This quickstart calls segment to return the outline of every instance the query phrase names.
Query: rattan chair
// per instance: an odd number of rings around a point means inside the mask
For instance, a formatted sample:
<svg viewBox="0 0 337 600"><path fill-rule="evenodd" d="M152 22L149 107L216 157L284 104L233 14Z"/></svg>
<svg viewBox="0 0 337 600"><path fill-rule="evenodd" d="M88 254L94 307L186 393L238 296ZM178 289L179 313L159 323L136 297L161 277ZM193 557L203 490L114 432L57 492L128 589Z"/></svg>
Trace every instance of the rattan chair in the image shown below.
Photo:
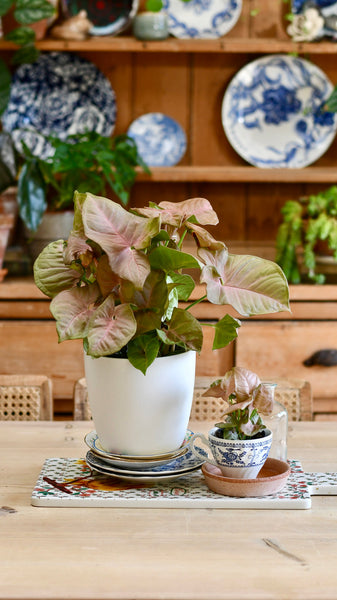
<svg viewBox="0 0 337 600"><path fill-rule="evenodd" d="M41 375L0 375L0 420L13 421L27 421L52 420L53 416L53 409L52 382L47 376Z"/></svg>
<svg viewBox="0 0 337 600"><path fill-rule="evenodd" d="M289 421L309 420L313 420L313 408L311 388L310 383L306 381L297 379L288 379L272 378L269 380L277 383L275 394L275 400L281 403L287 409ZM206 420L212 422L219 420L223 412L223 404L220 399L208 397L203 397L203 393L217 377L197 377L196 380L191 415L191 420L201 421ZM87 390L85 378L82 378L75 383L74 392L74 420L87 420L91 419L91 414L87 396Z"/></svg>

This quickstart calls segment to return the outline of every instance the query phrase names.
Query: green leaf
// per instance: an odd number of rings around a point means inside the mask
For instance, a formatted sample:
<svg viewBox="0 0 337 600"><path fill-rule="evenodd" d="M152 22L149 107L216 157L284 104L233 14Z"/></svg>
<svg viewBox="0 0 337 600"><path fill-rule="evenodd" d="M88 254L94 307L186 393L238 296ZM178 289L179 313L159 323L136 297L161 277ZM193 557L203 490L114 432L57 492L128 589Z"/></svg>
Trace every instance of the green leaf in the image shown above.
<svg viewBox="0 0 337 600"><path fill-rule="evenodd" d="M20 23L25 25L33 23L39 21L43 19L48 19L52 17L55 13L55 9L52 5L48 0L16 0L16 7L14 13L15 19Z"/></svg>
<svg viewBox="0 0 337 600"><path fill-rule="evenodd" d="M213 344L213 350L223 348L226 346L236 338L237 338L238 334L237 330L241 325L240 321L234 318L227 314L220 320L214 325L215 331L214 339Z"/></svg>
<svg viewBox="0 0 337 600"><path fill-rule="evenodd" d="M35 33L32 28L23 26L15 29L10 32L6 35L6 39L15 43L19 45L25 45L31 43L35 41Z"/></svg>
<svg viewBox="0 0 337 600"><path fill-rule="evenodd" d="M130 341L127 348L128 359L135 368L140 370L145 375L148 368L155 359L157 357L160 345L160 341L155 333L141 335Z"/></svg>
<svg viewBox="0 0 337 600"><path fill-rule="evenodd" d="M6 14L14 4L14 0L0 0L0 17Z"/></svg>
<svg viewBox="0 0 337 600"><path fill-rule="evenodd" d="M28 228L29 229L34 232L38 227L47 208L46 195L46 187L37 160L31 160L33 161L26 162L21 169L18 181L18 200L20 216Z"/></svg>
<svg viewBox="0 0 337 600"><path fill-rule="evenodd" d="M136 335L138 336L143 334L160 328L161 324L161 315L150 309L140 309L135 311L135 316L137 323L137 328Z"/></svg>
<svg viewBox="0 0 337 600"><path fill-rule="evenodd" d="M336 85L333 91L329 97L326 102L326 107L328 111L333 112L337 112L337 87Z"/></svg>
<svg viewBox="0 0 337 600"><path fill-rule="evenodd" d="M12 60L13 64L16 64L34 63L40 55L40 51L32 44L28 44L23 46L15 52Z"/></svg>
<svg viewBox="0 0 337 600"><path fill-rule="evenodd" d="M192 292L195 287L195 283L193 279L190 275L171 272L169 276L176 286L178 295L178 300L183 301L188 301Z"/></svg>
<svg viewBox="0 0 337 600"><path fill-rule="evenodd" d="M147 11L154 12L158 12L163 8L163 4L162 0L147 0L145 4L145 7Z"/></svg>
<svg viewBox="0 0 337 600"><path fill-rule="evenodd" d="M65 265L63 259L63 240L57 240L47 245L39 255L34 264L34 275L35 283L42 292L49 297L52 298L64 290L73 287L79 281L80 275L77 271Z"/></svg>
<svg viewBox="0 0 337 600"><path fill-rule="evenodd" d="M10 72L5 63L1 58L0 61L0 116L7 107L10 95L11 80L11 76Z"/></svg>
<svg viewBox="0 0 337 600"><path fill-rule="evenodd" d="M163 246L155 248L150 254L149 257L150 264L152 268L159 269L168 272L178 270L184 268L200 268L197 260L192 255Z"/></svg>
<svg viewBox="0 0 337 600"><path fill-rule="evenodd" d="M175 308L173 312L172 317L168 324L168 328L165 333L168 339L178 344L195 351L200 352L202 347L203 337L202 328L198 320L189 312L179 308Z"/></svg>

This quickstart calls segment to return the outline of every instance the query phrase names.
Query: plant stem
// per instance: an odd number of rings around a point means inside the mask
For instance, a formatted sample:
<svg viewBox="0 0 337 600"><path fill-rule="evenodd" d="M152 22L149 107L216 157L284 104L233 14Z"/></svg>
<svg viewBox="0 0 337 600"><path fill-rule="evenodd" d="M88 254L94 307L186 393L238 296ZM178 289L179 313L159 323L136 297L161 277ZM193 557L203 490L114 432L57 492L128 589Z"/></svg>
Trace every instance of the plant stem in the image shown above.
<svg viewBox="0 0 337 600"><path fill-rule="evenodd" d="M194 306L201 302L207 298L207 297L206 293L205 295L201 297L202 298L196 300L184 309L187 310L188 310Z"/></svg>

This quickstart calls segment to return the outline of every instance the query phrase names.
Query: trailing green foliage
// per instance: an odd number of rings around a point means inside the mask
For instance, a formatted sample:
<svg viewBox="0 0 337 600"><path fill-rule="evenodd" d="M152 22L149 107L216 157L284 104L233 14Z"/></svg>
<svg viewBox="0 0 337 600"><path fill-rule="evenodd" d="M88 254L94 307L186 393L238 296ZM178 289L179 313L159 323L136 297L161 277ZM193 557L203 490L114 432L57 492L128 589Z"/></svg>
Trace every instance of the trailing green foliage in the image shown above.
<svg viewBox="0 0 337 600"><path fill-rule="evenodd" d="M136 178L136 166L141 166L145 172L149 172L147 167L138 154L137 147L134 140L125 135L118 136L111 138L103 136L94 131L70 136L64 142L54 137L46 137L55 151L52 156L44 160L34 156L27 147L23 144L24 164L19 175L19 185L18 198L20 215L26 225L31 231L35 231L40 223L46 209L55 210L73 209L73 191L84 192L91 190L94 194L101 195L111 194L117 196L123 205L127 205L131 188Z"/></svg>
<svg viewBox="0 0 337 600"><path fill-rule="evenodd" d="M325 275L317 273L316 256L318 242L325 242L328 249L332 252L335 259L337 259L337 186L333 186L319 194L301 198L297 200L290 200L285 203L282 209L283 220L278 230L276 241L276 261L282 268L287 278L290 283L300 283L304 277L300 269L301 256L304 265L307 270L307 277L316 283L322 284L325 280Z"/></svg>

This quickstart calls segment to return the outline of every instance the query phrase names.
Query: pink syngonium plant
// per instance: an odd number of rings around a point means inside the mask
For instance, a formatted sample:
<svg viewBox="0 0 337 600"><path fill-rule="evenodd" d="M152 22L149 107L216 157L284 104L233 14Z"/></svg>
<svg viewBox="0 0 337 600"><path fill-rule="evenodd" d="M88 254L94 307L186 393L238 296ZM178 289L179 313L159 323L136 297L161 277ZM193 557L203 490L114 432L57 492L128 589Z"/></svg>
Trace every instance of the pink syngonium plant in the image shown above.
<svg viewBox="0 0 337 600"><path fill-rule="evenodd" d="M209 388L203 395L222 399L227 405L223 412L223 417L226 417L225 421L216 424L216 426L223 430L223 437L233 439L244 439L255 435L262 431L265 427L260 416L260 413L267 416L271 414L273 410L274 400L274 384L266 383L261 383L260 379L256 374L249 370L241 367L234 367L226 373L224 377L213 382Z"/></svg>
<svg viewBox="0 0 337 600"><path fill-rule="evenodd" d="M257 257L230 254L224 242L216 240L204 227L218 224L218 218L208 200L199 197L181 202L161 202L142 209L127 210L114 201L88 193L82 194L75 192L74 201L75 208L73 229L68 239L52 242L41 252L34 265L35 281L40 290L52 299L51 311L55 319L59 341L82 338L86 352L93 357L116 355L128 357L133 365L145 373L148 366L158 356L190 350L200 352L203 341L202 326L188 309L206 298L212 303L233 306L242 316L246 316L289 310L289 292L286 279L280 267L274 263ZM206 323L215 329L213 349L224 347L236 337L240 322L226 313L217 323ZM205 291L197 300L190 298L196 282L185 270L192 270L199 274L199 283L204 285ZM192 254L182 250L186 236L194 240L197 250ZM179 302L190 303L183 309Z"/></svg>

